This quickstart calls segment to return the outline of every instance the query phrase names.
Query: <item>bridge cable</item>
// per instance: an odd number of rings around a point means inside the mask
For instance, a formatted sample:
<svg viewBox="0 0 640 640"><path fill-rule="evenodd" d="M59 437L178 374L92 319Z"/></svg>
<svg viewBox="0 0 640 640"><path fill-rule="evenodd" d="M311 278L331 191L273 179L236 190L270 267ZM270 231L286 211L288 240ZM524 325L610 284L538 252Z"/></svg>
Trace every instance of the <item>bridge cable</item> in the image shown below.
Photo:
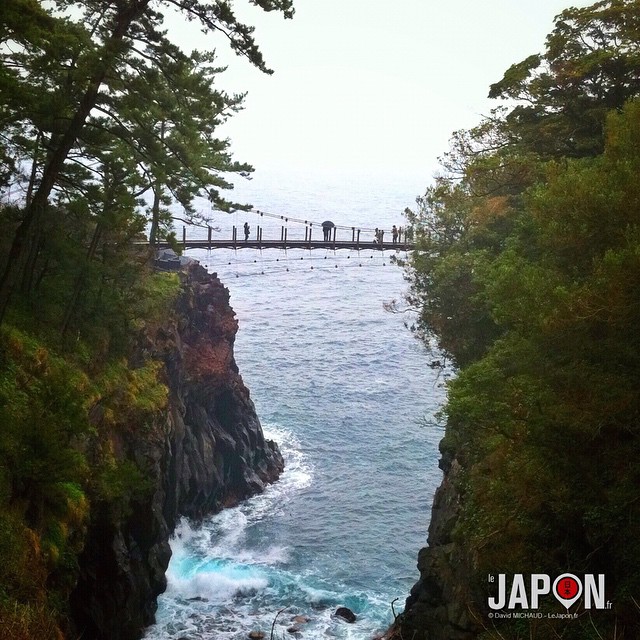
<svg viewBox="0 0 640 640"><path fill-rule="evenodd" d="M309 227L321 228L323 222L307 219L297 218L287 215L278 214L255 208L247 211L263 217L266 217L283 221L287 223L289 222L303 224ZM335 228L343 230L357 230L374 233L375 229L373 228L359 226L335 224ZM391 233L391 230L384 229L385 233Z"/></svg>

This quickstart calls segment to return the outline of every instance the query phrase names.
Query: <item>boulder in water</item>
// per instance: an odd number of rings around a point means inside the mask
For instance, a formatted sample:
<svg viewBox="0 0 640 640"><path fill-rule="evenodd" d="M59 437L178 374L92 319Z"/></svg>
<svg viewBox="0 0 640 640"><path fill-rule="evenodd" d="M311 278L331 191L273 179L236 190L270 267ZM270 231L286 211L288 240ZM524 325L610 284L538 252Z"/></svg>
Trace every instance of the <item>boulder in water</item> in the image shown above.
<svg viewBox="0 0 640 640"><path fill-rule="evenodd" d="M293 622L297 624L302 624L307 623L309 622L311 618L307 616L303 615L297 615L292 618Z"/></svg>
<svg viewBox="0 0 640 640"><path fill-rule="evenodd" d="M248 638L251 640L263 640L265 637L265 633L260 631L252 631L248 634Z"/></svg>
<svg viewBox="0 0 640 640"><path fill-rule="evenodd" d="M335 612L333 616L339 617L350 623L354 623L356 621L357 617L349 608L345 607L338 607Z"/></svg>

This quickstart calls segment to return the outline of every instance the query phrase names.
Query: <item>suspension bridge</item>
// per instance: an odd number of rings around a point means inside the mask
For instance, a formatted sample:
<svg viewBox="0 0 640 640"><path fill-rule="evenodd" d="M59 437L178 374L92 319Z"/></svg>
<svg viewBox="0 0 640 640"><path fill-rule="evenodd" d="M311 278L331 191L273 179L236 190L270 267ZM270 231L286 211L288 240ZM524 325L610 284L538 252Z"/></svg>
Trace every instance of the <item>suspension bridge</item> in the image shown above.
<svg viewBox="0 0 640 640"><path fill-rule="evenodd" d="M272 219L265 238L265 226L259 224L250 230L234 225L230 231L230 237L220 238L218 232L211 227L182 227L182 234L177 239L184 250L193 249L206 249L210 251L217 249L287 249L370 250L384 251L389 250L410 251L415 248L414 242L408 238L406 231L399 227L389 230L337 225L330 221L321 223L269 213L257 210L251 212ZM170 246L167 241L160 241L156 245L159 250ZM293 223L295 229L289 230L289 223ZM281 222L279 230L276 220ZM304 238L301 232L304 225Z"/></svg>

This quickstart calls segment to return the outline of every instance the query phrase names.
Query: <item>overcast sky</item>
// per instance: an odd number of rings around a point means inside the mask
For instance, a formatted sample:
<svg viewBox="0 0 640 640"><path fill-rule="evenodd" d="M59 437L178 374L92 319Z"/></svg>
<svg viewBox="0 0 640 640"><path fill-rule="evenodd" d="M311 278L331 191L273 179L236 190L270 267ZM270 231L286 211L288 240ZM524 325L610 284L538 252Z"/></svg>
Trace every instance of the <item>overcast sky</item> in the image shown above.
<svg viewBox="0 0 640 640"><path fill-rule="evenodd" d="M280 14L267 14L243 0L233 3L239 15L256 28L256 38L274 75L268 77L251 67L248 61L229 54L222 41L215 41L221 61L230 66L220 79L223 89L248 92L244 110L227 124L224 133L232 139L235 158L262 167L343 170L392 173L405 172L431 177L437 167L437 157L446 151L451 132L475 125L496 103L486 98L490 84L499 80L510 65L543 50L545 37L552 28L554 16L570 5L585 6L591 3L555 0L295 0L296 14L293 20L284 20ZM200 48L211 47L209 42L192 31L187 41Z"/></svg>

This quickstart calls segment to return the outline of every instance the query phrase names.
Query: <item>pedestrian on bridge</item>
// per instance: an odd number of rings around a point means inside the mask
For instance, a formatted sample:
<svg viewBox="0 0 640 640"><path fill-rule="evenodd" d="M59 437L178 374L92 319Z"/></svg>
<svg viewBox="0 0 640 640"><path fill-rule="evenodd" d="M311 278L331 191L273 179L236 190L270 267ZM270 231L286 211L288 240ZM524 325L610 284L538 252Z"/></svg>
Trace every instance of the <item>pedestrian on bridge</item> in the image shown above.
<svg viewBox="0 0 640 640"><path fill-rule="evenodd" d="M335 224L331 221L327 220L322 223L322 225L324 241L330 241L331 239L331 233L334 228L335 228Z"/></svg>
<svg viewBox="0 0 640 640"><path fill-rule="evenodd" d="M392 230L392 238L393 244L396 244L398 240L398 228L395 226L397 225L393 225Z"/></svg>
<svg viewBox="0 0 640 640"><path fill-rule="evenodd" d="M244 224L244 228L245 242L247 242L249 237L250 231L250 227L247 221Z"/></svg>

